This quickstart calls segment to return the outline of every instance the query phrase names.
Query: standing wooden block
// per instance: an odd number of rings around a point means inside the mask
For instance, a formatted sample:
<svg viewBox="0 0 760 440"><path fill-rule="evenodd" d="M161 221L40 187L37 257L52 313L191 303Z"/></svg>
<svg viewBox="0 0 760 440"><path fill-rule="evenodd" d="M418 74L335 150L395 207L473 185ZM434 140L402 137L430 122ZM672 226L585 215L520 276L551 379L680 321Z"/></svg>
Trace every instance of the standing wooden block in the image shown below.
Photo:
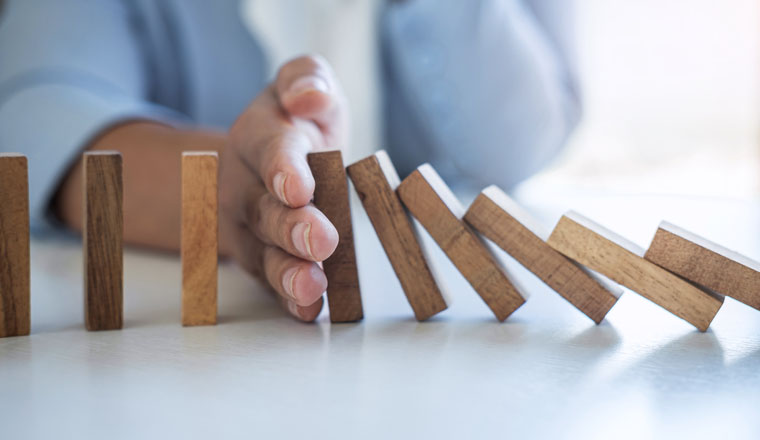
<svg viewBox="0 0 760 440"><path fill-rule="evenodd" d="M101 151L84 153L84 206L83 226L85 309L85 318L86 328L91 331L121 329L123 321L123 232L122 157L118 152Z"/></svg>
<svg viewBox="0 0 760 440"><path fill-rule="evenodd" d="M662 221L651 244L644 257L664 268L713 291L733 298L755 308L760 310L760 263L755 261L669 223Z"/></svg>
<svg viewBox="0 0 760 440"><path fill-rule="evenodd" d="M30 262L28 181L27 158L21 154L0 153L0 337L26 335L30 334Z"/></svg>
<svg viewBox="0 0 760 440"><path fill-rule="evenodd" d="M464 209L448 187L428 163L419 167L400 184L397 191L403 203L425 228L457 268L491 309L499 321L503 321L526 301L527 295L519 290L510 279L506 271L474 231L463 221Z"/></svg>
<svg viewBox="0 0 760 440"><path fill-rule="evenodd" d="M634 244L576 213L570 212L561 218L548 240L548 244L558 251L638 293L695 326L701 331L706 331L723 302L723 297L702 290L690 283L643 258L644 250Z"/></svg>
<svg viewBox="0 0 760 440"><path fill-rule="evenodd" d="M321 210L335 227L339 235L339 243L333 254L322 263L328 281L327 294L331 322L351 322L363 319L363 313L353 235L347 179L340 150L312 153L308 154L308 162L315 180L314 205Z"/></svg>
<svg viewBox="0 0 760 440"><path fill-rule="evenodd" d="M385 151L380 151L348 167L348 173L405 293L418 321L425 320L447 308L447 304L436 282L420 244L412 222L395 192L400 183L399 176Z"/></svg>
<svg viewBox="0 0 760 440"><path fill-rule="evenodd" d="M183 326L215 325L217 321L218 240L218 154L214 152L185 152L182 156L182 213L181 244L182 272L182 322Z"/></svg>
<svg viewBox="0 0 760 440"><path fill-rule="evenodd" d="M547 236L539 231L540 227L518 204L496 186L490 186L482 191L466 212L464 218L474 229L495 243L596 323L600 323L622 293L621 289L603 281L578 264L551 248L541 237Z"/></svg>

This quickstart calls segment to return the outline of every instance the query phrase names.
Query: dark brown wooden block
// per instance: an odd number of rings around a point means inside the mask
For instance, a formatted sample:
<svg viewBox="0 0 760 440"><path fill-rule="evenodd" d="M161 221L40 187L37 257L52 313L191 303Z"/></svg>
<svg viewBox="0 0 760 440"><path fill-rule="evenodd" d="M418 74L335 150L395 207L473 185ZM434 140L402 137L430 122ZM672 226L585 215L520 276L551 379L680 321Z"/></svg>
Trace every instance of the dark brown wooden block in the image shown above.
<svg viewBox="0 0 760 440"><path fill-rule="evenodd" d="M308 162L315 180L314 205L323 212L336 228L339 235L339 243L333 254L322 263L328 281L327 294L331 322L351 322L363 319L363 313L354 243L350 209L347 177L340 150L332 150L308 154Z"/></svg>
<svg viewBox="0 0 760 440"><path fill-rule="evenodd" d="M400 282L417 320L425 320L447 308L447 303L437 284L419 241L411 220L401 203L395 190L400 185L400 179L386 152L381 150L373 155L355 163L347 168L350 177L390 262Z"/></svg>
<svg viewBox="0 0 760 440"><path fill-rule="evenodd" d="M500 263L477 234L463 221L464 209L448 187L429 164L424 164L402 181L397 190L403 203L428 232L471 285L491 309L498 320L503 321L526 301L527 295L516 286Z"/></svg>
<svg viewBox="0 0 760 440"><path fill-rule="evenodd" d="M185 152L182 156L182 211L181 248L182 270L182 322L183 326L214 325L217 321L218 247L218 154L214 152Z"/></svg>
<svg viewBox="0 0 760 440"><path fill-rule="evenodd" d="M27 335L30 333L30 261L28 179L27 158L21 154L0 153L0 337Z"/></svg>
<svg viewBox="0 0 760 440"><path fill-rule="evenodd" d="M84 206L83 225L85 313L86 328L90 331L120 329L123 323L123 233L122 158L119 152L99 151L85 153L83 158L84 178Z"/></svg>
<svg viewBox="0 0 760 440"><path fill-rule="evenodd" d="M541 238L537 222L513 200L496 186L490 186L482 191L465 213L465 221L481 234L495 243L596 323L600 323L622 293L621 288L603 281L578 264L553 249Z"/></svg>
<svg viewBox="0 0 760 440"><path fill-rule="evenodd" d="M700 285L719 293L733 298L756 309L760 309L760 262L755 261L667 222L662 221L649 248L645 254L645 258L664 268Z"/></svg>
<svg viewBox="0 0 760 440"><path fill-rule="evenodd" d="M723 297L700 289L694 285L643 258L644 250L620 236L576 213L571 212L562 217L546 243L561 253L629 288L695 326L701 331L706 331L723 302Z"/></svg>

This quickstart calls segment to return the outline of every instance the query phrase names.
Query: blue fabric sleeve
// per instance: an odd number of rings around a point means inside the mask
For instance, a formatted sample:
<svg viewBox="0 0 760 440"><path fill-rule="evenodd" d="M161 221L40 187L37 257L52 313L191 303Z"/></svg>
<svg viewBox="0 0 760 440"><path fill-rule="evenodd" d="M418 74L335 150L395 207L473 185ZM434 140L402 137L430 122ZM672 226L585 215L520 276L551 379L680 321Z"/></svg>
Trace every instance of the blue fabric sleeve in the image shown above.
<svg viewBox="0 0 760 440"><path fill-rule="evenodd" d="M39 231L52 224L49 210L51 199L64 175L90 141L107 127L131 119L158 119L166 122L179 120L183 117L167 109L150 104L146 99L148 92L144 62L127 11L120 1L110 0L87 1L79 0L62 2L54 0L12 0L5 3L0 20L0 150L19 152L29 156L30 209L33 230Z"/></svg>
<svg viewBox="0 0 760 440"><path fill-rule="evenodd" d="M514 0L414 0L389 3L385 10L382 30L385 61L386 95L387 147L402 171L408 172L422 161L430 161L444 177L456 182L480 186L495 184L508 189L538 170L556 155L579 119L580 109L576 80L570 61L572 2L540 0L529 2Z"/></svg>

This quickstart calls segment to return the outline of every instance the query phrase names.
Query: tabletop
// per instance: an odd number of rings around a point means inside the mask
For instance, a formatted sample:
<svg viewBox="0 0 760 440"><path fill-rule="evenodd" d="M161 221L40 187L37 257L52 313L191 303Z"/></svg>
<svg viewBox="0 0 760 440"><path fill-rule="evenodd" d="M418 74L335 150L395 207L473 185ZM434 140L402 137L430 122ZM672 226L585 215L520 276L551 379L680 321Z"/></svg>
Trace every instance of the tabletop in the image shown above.
<svg viewBox="0 0 760 440"><path fill-rule="evenodd" d="M219 322L217 326L184 328L180 324L181 265L177 256L130 249L125 250L125 321L123 331L87 332L83 326L81 242L70 239L32 240L32 335L0 340L0 438L227 438L283 436L346 438L442 437L585 438L760 438L760 313L729 298L705 334L627 289L599 327L504 254L500 254L532 297L504 323L500 323L427 236L423 238L444 270L445 283L454 300L449 309L427 322L417 323L365 214L357 207L354 222L365 317L360 323L331 324L325 310L315 324L301 324L287 317L262 287L229 262L221 265L219 275ZM552 192L541 196L522 194L528 208L550 227L570 207L646 247L662 218L756 259L760 258L760 203L750 201L659 196Z"/></svg>

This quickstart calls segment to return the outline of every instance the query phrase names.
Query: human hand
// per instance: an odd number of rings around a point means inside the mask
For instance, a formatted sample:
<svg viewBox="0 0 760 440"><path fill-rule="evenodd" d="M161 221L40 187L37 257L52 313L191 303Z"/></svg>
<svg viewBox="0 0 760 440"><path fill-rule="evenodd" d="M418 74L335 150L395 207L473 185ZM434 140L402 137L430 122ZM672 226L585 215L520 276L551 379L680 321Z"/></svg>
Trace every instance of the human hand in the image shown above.
<svg viewBox="0 0 760 440"><path fill-rule="evenodd" d="M281 303L295 318L312 322L321 311L327 280L319 264L333 253L338 243L338 231L321 212L311 204L315 183L306 159L308 152L344 147L348 137L348 111L345 97L328 63L320 57L303 56L283 65L274 81L244 111L230 129L229 142L220 156L220 243L246 271L267 282L277 294Z"/></svg>

